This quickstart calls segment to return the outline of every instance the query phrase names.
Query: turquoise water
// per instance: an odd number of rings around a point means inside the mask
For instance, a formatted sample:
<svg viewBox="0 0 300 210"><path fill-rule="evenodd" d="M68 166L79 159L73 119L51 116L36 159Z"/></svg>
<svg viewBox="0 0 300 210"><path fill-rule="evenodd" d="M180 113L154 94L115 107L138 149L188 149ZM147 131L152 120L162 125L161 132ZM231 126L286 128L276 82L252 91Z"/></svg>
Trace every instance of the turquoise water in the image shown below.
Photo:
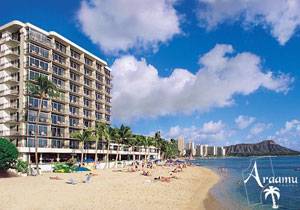
<svg viewBox="0 0 300 210"><path fill-rule="evenodd" d="M257 210L268 210L272 209L272 200L270 195L266 200L264 195L263 190L269 186L279 187L280 193L280 199L274 198L279 207L278 209L291 210L300 210L300 156L296 157L262 157L226 158L202 159L196 159L193 164L207 167L218 173L221 177L221 181L212 190L213 196L223 205L232 210L242 210L246 209ZM269 183L268 182L262 183L264 188L259 187L258 183L252 176L245 185L243 181L249 176L254 165L255 161L257 165L257 169L261 182L263 182L263 177L289 177L290 181L292 176L294 179L288 183L283 183L284 182L289 182L282 179L282 183ZM296 180L299 183L295 183Z"/></svg>

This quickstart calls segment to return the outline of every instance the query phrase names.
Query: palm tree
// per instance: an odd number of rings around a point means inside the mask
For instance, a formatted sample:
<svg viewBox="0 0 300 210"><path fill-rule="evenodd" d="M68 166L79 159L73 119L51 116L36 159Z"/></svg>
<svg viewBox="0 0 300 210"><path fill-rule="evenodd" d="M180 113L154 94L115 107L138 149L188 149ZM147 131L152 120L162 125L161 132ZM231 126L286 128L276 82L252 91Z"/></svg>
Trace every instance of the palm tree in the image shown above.
<svg viewBox="0 0 300 210"><path fill-rule="evenodd" d="M147 162L150 158L150 148L149 147L154 145L155 143L155 139L154 138L149 136L150 137L146 137L146 141L147 153L148 153L147 156Z"/></svg>
<svg viewBox="0 0 300 210"><path fill-rule="evenodd" d="M161 148L163 143L162 141L164 140L162 140L160 131L159 131L157 132L156 132L154 136L155 142L155 146L158 150L158 155L160 158L161 154Z"/></svg>
<svg viewBox="0 0 300 210"><path fill-rule="evenodd" d="M34 140L35 144L35 160L37 172L39 175L39 169L38 152L38 148L39 144L38 139L39 126L40 114L43 107L43 100L47 98L51 98L58 97L59 95L56 85L45 76L39 76L35 78L33 79L35 80L28 80L27 83L27 93L32 96L36 97L40 100L38 104L38 109L35 126L35 136Z"/></svg>
<svg viewBox="0 0 300 210"><path fill-rule="evenodd" d="M134 154L134 146L138 145L138 141L136 137L137 136L133 136L127 140L126 143L129 147L130 145L131 151L131 153L134 155L132 156L136 156Z"/></svg>
<svg viewBox="0 0 300 210"><path fill-rule="evenodd" d="M115 139L117 144L118 144L117 148L117 152L115 165L117 165L117 163L119 156L120 144L125 143L126 145L128 141L132 136L132 132L130 128L131 127L125 126L122 124L119 129L116 129L116 134Z"/></svg>
<svg viewBox="0 0 300 210"><path fill-rule="evenodd" d="M146 141L146 137L142 135L136 135L135 137L136 141L136 145L139 146L139 160L141 160L141 156L140 151L141 153L140 149L140 146L143 146L145 148Z"/></svg>
<svg viewBox="0 0 300 210"><path fill-rule="evenodd" d="M95 155L94 162L95 168L98 160L98 143L100 139L102 143L105 140L103 139L108 139L108 128L107 124L100 122L99 121L96 125L94 132L95 132L96 139L95 152L96 150Z"/></svg>
<svg viewBox="0 0 300 210"><path fill-rule="evenodd" d="M81 165L83 165L84 151L84 144L89 141L93 140L92 131L90 130L85 130L81 131L78 131L71 134L72 139L73 138L76 138L80 143L81 147L80 145L81 153Z"/></svg>
<svg viewBox="0 0 300 210"><path fill-rule="evenodd" d="M111 127L107 127L107 132L108 136L107 136L108 138L106 140L107 151L106 160L106 167L109 168L109 159L110 147L110 143L111 139L114 139L116 135L116 131L115 129Z"/></svg>
<svg viewBox="0 0 300 210"><path fill-rule="evenodd" d="M264 190L265 195L265 199L267 199L268 196L271 195L272 203L272 207L273 209L277 209L280 207L276 204L276 200L275 198L276 196L278 200L280 198L280 194L279 190L280 192L279 188L272 186L270 186Z"/></svg>

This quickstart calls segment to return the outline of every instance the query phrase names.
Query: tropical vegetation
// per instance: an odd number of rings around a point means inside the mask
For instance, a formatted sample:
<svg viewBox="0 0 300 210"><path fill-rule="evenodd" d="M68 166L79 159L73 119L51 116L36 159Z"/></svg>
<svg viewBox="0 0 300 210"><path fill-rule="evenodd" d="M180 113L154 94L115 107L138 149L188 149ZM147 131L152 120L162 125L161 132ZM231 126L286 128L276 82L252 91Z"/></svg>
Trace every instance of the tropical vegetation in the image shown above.
<svg viewBox="0 0 300 210"><path fill-rule="evenodd" d="M18 151L15 145L9 141L10 140L4 138L0 138L0 172L3 172L9 169L10 168L14 168L17 161L18 155Z"/></svg>
<svg viewBox="0 0 300 210"><path fill-rule="evenodd" d="M38 141L39 128L40 114L42 110L43 106L43 100L48 99L49 99L60 96L57 88L55 84L45 76L40 76L35 77L33 80L28 80L27 83L27 93L30 95L35 97L39 99L38 108L38 109L35 121L36 121L35 126L34 138L35 152L35 160L37 173L39 174L39 166L38 153L39 139Z"/></svg>

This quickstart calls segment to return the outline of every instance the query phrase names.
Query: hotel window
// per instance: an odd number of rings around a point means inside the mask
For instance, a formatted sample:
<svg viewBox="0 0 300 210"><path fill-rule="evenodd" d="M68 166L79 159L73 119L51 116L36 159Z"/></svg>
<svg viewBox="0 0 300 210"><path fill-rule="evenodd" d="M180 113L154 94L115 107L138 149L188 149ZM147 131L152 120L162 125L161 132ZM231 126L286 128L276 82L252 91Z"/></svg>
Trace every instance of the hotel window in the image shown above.
<svg viewBox="0 0 300 210"><path fill-rule="evenodd" d="M53 70L53 73L57 75L63 76L65 71L66 70L62 68L55 65L52 66Z"/></svg>
<svg viewBox="0 0 300 210"><path fill-rule="evenodd" d="M64 116L59 115L55 114L51 114L52 124L59 124L57 125L62 124L63 124L65 120L64 117Z"/></svg>
<svg viewBox="0 0 300 210"><path fill-rule="evenodd" d="M52 137L63 137L64 135L64 129L59 127L53 126L51 126L51 131Z"/></svg>
<svg viewBox="0 0 300 210"><path fill-rule="evenodd" d="M71 118L70 116L69 122L69 126L73 126L74 127L79 126L79 119L75 118Z"/></svg>
<svg viewBox="0 0 300 210"><path fill-rule="evenodd" d="M39 131L39 135L43 136L47 136L47 126L43 125L39 125L38 129ZM35 124L28 124L28 126L27 130L29 135L35 135L36 128Z"/></svg>
<svg viewBox="0 0 300 210"><path fill-rule="evenodd" d="M63 88L64 86L64 81L55 77L53 77L52 80L55 85L60 88Z"/></svg>
<svg viewBox="0 0 300 210"><path fill-rule="evenodd" d="M78 149L79 147L79 141L75 140L74 142L74 140L70 140L69 148L70 147L72 149ZM71 129L70 127L69 131L70 133L78 131L77 129Z"/></svg>
<svg viewBox="0 0 300 210"><path fill-rule="evenodd" d="M102 82L103 82L103 76L100 74L102 73L96 72L96 79Z"/></svg>
<svg viewBox="0 0 300 210"><path fill-rule="evenodd" d="M31 43L29 45L29 52L35 54L36 54L45 58L49 58L49 50L43 48L38 46Z"/></svg>
<svg viewBox="0 0 300 210"><path fill-rule="evenodd" d="M70 103L78 103L79 101L79 97L74 95L70 95L69 97L70 99Z"/></svg>
<svg viewBox="0 0 300 210"><path fill-rule="evenodd" d="M88 69L89 68L84 68L84 71L85 75L92 76L92 70Z"/></svg>
<svg viewBox="0 0 300 210"><path fill-rule="evenodd" d="M84 106L89 107L91 106L91 101L85 98L84 99Z"/></svg>
<svg viewBox="0 0 300 210"><path fill-rule="evenodd" d="M110 71L106 69L105 70L105 74L109 76L110 76Z"/></svg>
<svg viewBox="0 0 300 210"><path fill-rule="evenodd" d="M56 111L60 112L63 111L64 107L64 105L60 103L56 102L52 102L52 111Z"/></svg>
<svg viewBox="0 0 300 210"><path fill-rule="evenodd" d="M70 79L74 81L78 81L80 76L79 75L72 72L70 72Z"/></svg>
<svg viewBox="0 0 300 210"><path fill-rule="evenodd" d="M77 52L71 49L71 57L72 57L76 59L80 59L80 54Z"/></svg>
<svg viewBox="0 0 300 210"><path fill-rule="evenodd" d="M32 122L36 122L37 115L37 111L32 110L28 110L28 121ZM43 112L41 112L40 115L39 122L47 122L48 120L48 114Z"/></svg>
<svg viewBox="0 0 300 210"><path fill-rule="evenodd" d="M54 53L53 54L53 60L58 62L62 64L65 64L66 62L65 58L62 56L58 54Z"/></svg>
<svg viewBox="0 0 300 210"><path fill-rule="evenodd" d="M100 111L101 109L102 111L103 105L101 103L97 103L96 101L96 110Z"/></svg>
<svg viewBox="0 0 300 210"><path fill-rule="evenodd" d="M84 126L85 127L91 127L92 124L91 121L87 120L83 120Z"/></svg>
<svg viewBox="0 0 300 210"><path fill-rule="evenodd" d="M96 66L97 70L101 70L101 65L98 63L96 63Z"/></svg>
<svg viewBox="0 0 300 210"><path fill-rule="evenodd" d="M69 106L69 111L71 115L78 115L79 113L79 109L77 107Z"/></svg>
<svg viewBox="0 0 300 210"><path fill-rule="evenodd" d="M84 84L88 86L91 86L92 82L92 81L86 78L84 78Z"/></svg>
<svg viewBox="0 0 300 210"><path fill-rule="evenodd" d="M28 103L29 107L33 108L37 108L39 107L40 99L35 98L33 97L29 97ZM43 100L42 108L47 108L48 106L48 102L47 100Z"/></svg>
<svg viewBox="0 0 300 210"><path fill-rule="evenodd" d="M101 120L102 118L102 114L98 112L95 112L96 120Z"/></svg>
<svg viewBox="0 0 300 210"><path fill-rule="evenodd" d="M95 94L96 98L96 100L100 100L104 97L101 96L103 95L96 92Z"/></svg>
<svg viewBox="0 0 300 210"><path fill-rule="evenodd" d="M111 99L109 97L105 97L105 101L109 103L111 102Z"/></svg>
<svg viewBox="0 0 300 210"><path fill-rule="evenodd" d="M111 80L107 78L105 78L105 81L107 85L110 85L111 84Z"/></svg>
<svg viewBox="0 0 300 210"><path fill-rule="evenodd" d="M86 57L84 57L85 63L86 64L90 66L92 66L92 60Z"/></svg>
<svg viewBox="0 0 300 210"><path fill-rule="evenodd" d="M29 60L29 65L33 67L39 68L43 70L48 71L48 63L36 58L30 57Z"/></svg>
<svg viewBox="0 0 300 210"><path fill-rule="evenodd" d="M80 71L80 65L78 63L71 61L70 62L70 67L79 71Z"/></svg>
<svg viewBox="0 0 300 210"><path fill-rule="evenodd" d="M85 88L84 89L84 95L89 96L91 96L91 91L89 89Z"/></svg>
<svg viewBox="0 0 300 210"><path fill-rule="evenodd" d="M111 110L110 106L105 106L106 111L109 113L111 112Z"/></svg>
<svg viewBox="0 0 300 210"><path fill-rule="evenodd" d="M73 93L77 93L79 90L79 86L76 85L72 83L70 83L70 91L75 92Z"/></svg>
<svg viewBox="0 0 300 210"><path fill-rule="evenodd" d="M105 117L106 121L110 121L110 116L109 115L105 115Z"/></svg>
<svg viewBox="0 0 300 210"><path fill-rule="evenodd" d="M29 39L39 42L48 46L51 46L52 45L51 40L50 38L49 38L45 35L30 28L29 27L29 31L28 35Z"/></svg>
<svg viewBox="0 0 300 210"><path fill-rule="evenodd" d="M46 148L47 146L47 139L41 138L37 139L39 140L39 147L42 148ZM27 138L27 145L25 146L30 147L35 147L35 139L33 138Z"/></svg>
<svg viewBox="0 0 300 210"><path fill-rule="evenodd" d="M84 109L83 112L85 117L91 117L91 111Z"/></svg>
<svg viewBox="0 0 300 210"><path fill-rule="evenodd" d="M66 53L66 46L62 44L61 43L56 41L55 44L56 49L60 51L61 52Z"/></svg>
<svg viewBox="0 0 300 210"><path fill-rule="evenodd" d="M64 146L64 141L60 139L52 139L51 142L51 148L63 148Z"/></svg>
<svg viewBox="0 0 300 210"><path fill-rule="evenodd" d="M110 94L111 90L110 88L106 87L105 89L108 94Z"/></svg>
<svg viewBox="0 0 300 210"><path fill-rule="evenodd" d="M48 75L38 72L31 70L29 70L28 78L29 80L33 80L38 77L41 76L47 77L48 79Z"/></svg>
<svg viewBox="0 0 300 210"><path fill-rule="evenodd" d="M98 82L96 82L96 89L98 90L102 90L103 86Z"/></svg>

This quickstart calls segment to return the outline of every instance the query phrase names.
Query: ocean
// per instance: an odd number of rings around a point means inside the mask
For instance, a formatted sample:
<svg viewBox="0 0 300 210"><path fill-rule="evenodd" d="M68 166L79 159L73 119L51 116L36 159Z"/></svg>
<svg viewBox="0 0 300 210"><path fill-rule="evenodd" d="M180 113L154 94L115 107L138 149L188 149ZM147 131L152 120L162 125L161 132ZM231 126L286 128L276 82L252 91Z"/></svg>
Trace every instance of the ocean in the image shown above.
<svg viewBox="0 0 300 210"><path fill-rule="evenodd" d="M211 190L211 194L218 200L221 205L231 210L245 210L249 209L254 210L269 210L277 208L277 209L292 210L300 210L300 156L295 156L291 157L287 156L282 156L278 157L234 157L201 159L201 158L192 161L195 165L207 167L213 170L220 175L221 181ZM274 194L274 189L279 192ZM264 197L267 192L268 194L267 198ZM243 182L249 177L246 183ZM256 171L254 165L256 165ZM249 176L251 174L254 176Z"/></svg>

